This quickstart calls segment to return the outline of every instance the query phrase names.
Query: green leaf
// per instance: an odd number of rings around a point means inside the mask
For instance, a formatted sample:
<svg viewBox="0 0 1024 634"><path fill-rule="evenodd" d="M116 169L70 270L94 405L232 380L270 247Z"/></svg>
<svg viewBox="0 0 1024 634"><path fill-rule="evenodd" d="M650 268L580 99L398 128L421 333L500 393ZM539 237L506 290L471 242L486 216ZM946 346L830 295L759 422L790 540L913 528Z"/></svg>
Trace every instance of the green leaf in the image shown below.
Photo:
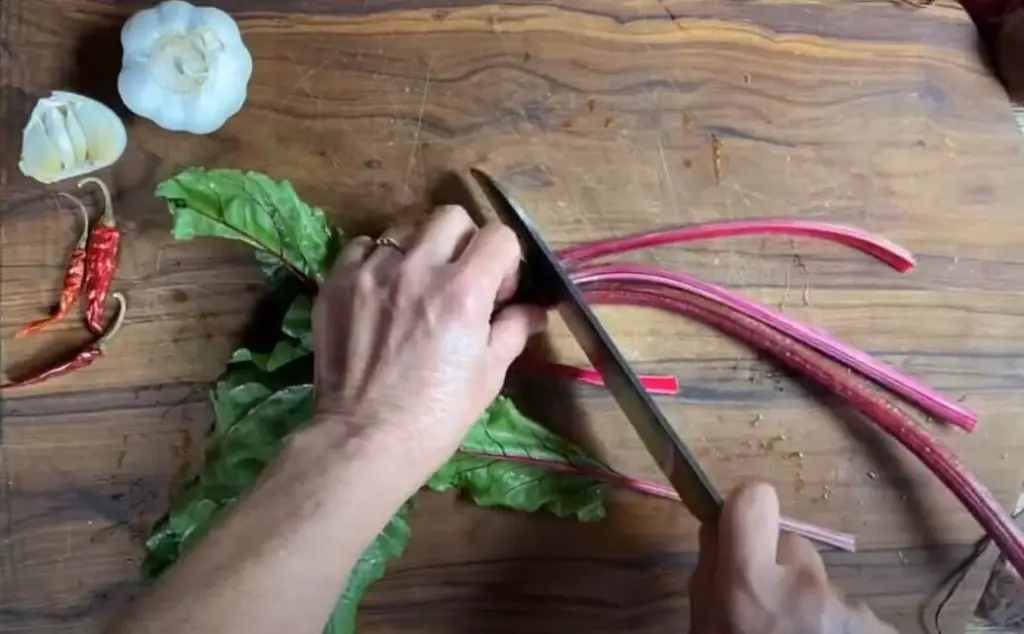
<svg viewBox="0 0 1024 634"><path fill-rule="evenodd" d="M251 362L262 372L273 372L295 360L310 354L311 348L306 346L304 342L300 342L288 337L277 342L270 353L260 353L254 352L247 348L240 348L235 351L231 359L231 363Z"/></svg>
<svg viewBox="0 0 1024 634"><path fill-rule="evenodd" d="M282 321L282 337L269 352L239 348L211 391L216 419L208 437L203 470L176 500L166 518L156 526L147 543L144 573L151 578L158 576L198 542L223 513L256 482L264 468L280 452L285 438L311 421L313 413L311 297L300 295L291 305ZM191 168L158 185L156 195L167 200L173 219L174 238L217 237L241 241L253 247L262 272L276 281L290 274L303 281L322 282L340 247L344 236L329 224L324 212L301 201L288 181L276 181L255 172ZM577 448L521 414L506 398L494 401L469 434L459 452L431 478L428 487L435 490L461 489L480 504L530 511L545 509L559 516L574 516L585 522L604 516L604 484L586 474L606 469ZM328 634L353 634L357 607L371 585L383 576L387 563L403 555L410 533L405 504L361 556L324 630Z"/></svg>
<svg viewBox="0 0 1024 634"><path fill-rule="evenodd" d="M340 247L340 235L330 225L324 211L302 202L289 181L276 181L262 174L237 170L190 168L156 186L156 195L167 200L174 221L172 233L175 238L216 237L240 240L256 249L264 272L273 273L277 270L274 263L301 277L321 281L329 268Z"/></svg>
<svg viewBox="0 0 1024 634"><path fill-rule="evenodd" d="M262 372L253 364L231 364L211 391L216 419L207 444L202 472L174 503L167 517L156 528L147 542L147 556L142 568L147 577L155 578L188 551L210 528L223 511L254 485L264 468L281 450L285 438L311 421L314 407L311 369L300 363L289 364L273 372Z"/></svg>
<svg viewBox="0 0 1024 634"><path fill-rule="evenodd" d="M382 531L364 552L350 574L347 587L335 607L329 620L324 629L324 634L352 634L355 630L356 612L359 604L371 585L383 576L387 563L403 555L410 537L410 529L407 519L410 504L406 503L392 518Z"/></svg>
<svg viewBox="0 0 1024 634"><path fill-rule="evenodd" d="M311 314L313 300L305 295L298 295L283 318L282 330L285 334L300 341L303 347L308 350L313 350L313 340Z"/></svg>
<svg viewBox="0 0 1024 634"><path fill-rule="evenodd" d="M466 491L477 505L486 507L497 506L528 512L544 509L559 517L576 517L579 521L588 522L601 520L605 516L604 501L606 486L596 479L581 475L559 472L543 466L521 464L468 454L459 453L441 468L427 484L431 490L440 491L456 488Z"/></svg>
<svg viewBox="0 0 1024 634"><path fill-rule="evenodd" d="M300 362L286 364L270 372L260 369L256 363L235 363L231 364L212 389L211 394L215 415L214 426L210 434L210 441L214 441L232 427L248 412L257 405L272 397L275 392L296 386L311 385L313 376L311 354L299 357Z"/></svg>
<svg viewBox="0 0 1024 634"><path fill-rule="evenodd" d="M261 271L271 282L276 283L288 275L288 273L282 265L280 258L273 254L266 251L256 250L254 255Z"/></svg>
<svg viewBox="0 0 1024 634"><path fill-rule="evenodd" d="M501 506L529 512L545 509L560 517L574 516L581 521L596 521L604 517L605 484L585 473L608 470L603 464L589 457L580 449L525 416L506 397L499 397L473 426L458 453L435 473L426 486L435 491L459 489L470 495L476 504L483 506Z"/></svg>
<svg viewBox="0 0 1024 634"><path fill-rule="evenodd" d="M263 468L280 451L284 437L311 422L313 411L313 384L304 383L275 391L257 402L239 418L237 422L222 431L207 443L206 462L198 480L205 496L218 502L234 499L254 484Z"/></svg>

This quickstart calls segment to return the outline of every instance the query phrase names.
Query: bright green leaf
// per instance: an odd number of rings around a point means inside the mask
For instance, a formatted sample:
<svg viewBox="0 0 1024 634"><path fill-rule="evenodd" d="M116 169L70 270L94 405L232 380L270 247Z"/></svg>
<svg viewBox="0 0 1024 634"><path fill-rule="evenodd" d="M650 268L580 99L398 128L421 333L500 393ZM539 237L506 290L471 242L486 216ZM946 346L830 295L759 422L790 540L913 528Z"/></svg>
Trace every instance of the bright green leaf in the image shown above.
<svg viewBox="0 0 1024 634"><path fill-rule="evenodd" d="M273 372L280 368L297 359L310 354L310 348L290 338L284 338L277 342L270 353L258 353L245 348L239 348L232 354L231 363L251 362L262 372Z"/></svg>
<svg viewBox="0 0 1024 634"><path fill-rule="evenodd" d="M285 437L309 423L313 413L313 389L309 369L290 370L291 364L273 373L260 373L253 364L231 365L211 391L217 419L207 443L202 472L174 503L166 519L157 526L147 543L148 554L143 566L147 576L155 577L188 551L209 529L223 510L254 485L263 469L280 452Z"/></svg>
<svg viewBox="0 0 1024 634"><path fill-rule="evenodd" d="M332 263L340 245L339 235L330 225L324 211L302 202L289 181L275 181L262 174L237 170L190 168L156 186L156 195L167 200L174 219L172 233L176 239L190 239L196 237L219 237L242 241L258 251L265 272L271 269L270 262L274 261L300 277L321 281Z"/></svg>
<svg viewBox="0 0 1024 634"><path fill-rule="evenodd" d="M280 258L270 252L259 250L255 250L254 255L261 271L271 282L278 282L289 274L282 265Z"/></svg>
<svg viewBox="0 0 1024 634"><path fill-rule="evenodd" d="M221 376L211 391L211 399L213 403L215 414L214 428L211 432L211 441L216 440L241 419L249 410L265 401L280 390L291 387L312 384L312 356L304 355L293 363L288 363L270 372L262 370L254 363L232 363Z"/></svg>
<svg viewBox="0 0 1024 634"><path fill-rule="evenodd" d="M499 396L472 427L459 452L433 475L427 486L436 491L459 489L469 494L476 503L482 506L502 506L529 512L545 509L560 517L574 516L581 521L594 521L603 518L605 485L594 478L564 470L605 471L606 467L588 456L581 450L525 416L506 398Z"/></svg>
<svg viewBox="0 0 1024 634"><path fill-rule="evenodd" d="M270 396L274 391L259 379L264 378L264 373L256 372L257 367L240 369L229 368L211 390L211 400L214 406L215 420L211 435L216 436L224 432L255 405Z"/></svg>
<svg viewBox="0 0 1024 634"><path fill-rule="evenodd" d="M575 517L580 521L588 522L603 519L605 512L604 507L605 485L598 480L585 476L555 471L547 467L495 460L489 457L459 453L447 463L432 477L427 486L433 490L440 491L456 488L467 492L478 506L500 506L533 513L544 508L558 517Z"/></svg>

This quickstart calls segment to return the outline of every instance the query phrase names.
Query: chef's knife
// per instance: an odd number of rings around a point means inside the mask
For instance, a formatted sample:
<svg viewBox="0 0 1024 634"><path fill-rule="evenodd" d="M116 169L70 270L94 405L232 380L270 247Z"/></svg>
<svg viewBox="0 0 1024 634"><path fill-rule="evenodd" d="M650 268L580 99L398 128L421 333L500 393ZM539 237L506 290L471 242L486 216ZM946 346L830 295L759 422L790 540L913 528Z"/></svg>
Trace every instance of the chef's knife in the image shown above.
<svg viewBox="0 0 1024 634"><path fill-rule="evenodd" d="M515 232L521 243L524 261L523 279L537 296L556 304L563 319L592 364L601 374L605 383L646 447L679 495L686 508L703 523L716 522L723 501L694 457L650 397L600 322L587 305L575 283L571 280L555 254L540 235L526 213L496 181L480 170L472 169L473 174L503 222Z"/></svg>

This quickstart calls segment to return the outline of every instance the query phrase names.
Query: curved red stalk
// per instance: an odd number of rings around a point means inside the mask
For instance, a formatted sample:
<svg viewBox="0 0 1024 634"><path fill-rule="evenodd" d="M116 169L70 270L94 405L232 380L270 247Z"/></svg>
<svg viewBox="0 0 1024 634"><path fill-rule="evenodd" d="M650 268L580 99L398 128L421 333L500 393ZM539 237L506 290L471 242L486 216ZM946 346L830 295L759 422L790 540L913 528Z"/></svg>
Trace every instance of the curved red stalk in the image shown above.
<svg viewBox="0 0 1024 634"><path fill-rule="evenodd" d="M668 293L624 287L610 280L603 282L585 284L583 291L589 302L653 307L677 314L693 317L770 354L782 363L817 382L844 399L897 440L927 466L946 487L956 496L998 546L1003 554L1019 573L1024 575L1024 536L1012 517L977 478L973 476L946 445L920 428L913 419L831 359L748 316L704 298L682 291Z"/></svg>
<svg viewBox="0 0 1024 634"><path fill-rule="evenodd" d="M601 240L569 247L560 251L559 255L572 269L572 264L633 250L683 242L717 238L770 234L818 238L842 244L857 249L878 259L903 273L916 265L915 259L909 251L886 239L856 228L832 223L794 219L749 219L691 225L624 237Z"/></svg>
<svg viewBox="0 0 1024 634"><path fill-rule="evenodd" d="M714 301L775 329L818 351L869 378L920 407L934 416L950 422L970 432L976 428L978 420L976 415L916 380L875 359L866 353L846 344L819 330L805 325L767 307L747 299L719 286L685 275L640 265L622 264L584 266L572 272L573 279L582 286L595 282L608 281L635 284L662 286L680 290Z"/></svg>

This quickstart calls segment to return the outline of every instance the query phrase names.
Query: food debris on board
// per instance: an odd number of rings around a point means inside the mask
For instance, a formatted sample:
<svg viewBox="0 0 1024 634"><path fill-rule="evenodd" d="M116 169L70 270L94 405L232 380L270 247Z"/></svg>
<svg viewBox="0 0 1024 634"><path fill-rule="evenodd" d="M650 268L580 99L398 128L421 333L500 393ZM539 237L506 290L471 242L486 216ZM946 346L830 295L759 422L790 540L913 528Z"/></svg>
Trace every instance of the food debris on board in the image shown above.
<svg viewBox="0 0 1024 634"><path fill-rule="evenodd" d="M723 148L721 141L716 134L711 134L712 165L714 178L716 185L720 184L722 179Z"/></svg>

